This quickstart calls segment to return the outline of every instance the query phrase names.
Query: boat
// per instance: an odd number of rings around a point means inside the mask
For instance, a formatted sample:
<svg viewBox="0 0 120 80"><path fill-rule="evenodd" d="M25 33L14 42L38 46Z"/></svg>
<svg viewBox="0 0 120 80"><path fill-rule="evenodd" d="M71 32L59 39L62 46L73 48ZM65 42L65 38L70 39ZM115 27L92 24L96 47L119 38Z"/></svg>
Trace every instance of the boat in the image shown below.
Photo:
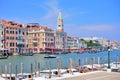
<svg viewBox="0 0 120 80"><path fill-rule="evenodd" d="M54 53L53 49L51 49L50 53L45 55L44 58L56 58L56 54L55 56Z"/></svg>
<svg viewBox="0 0 120 80"><path fill-rule="evenodd" d="M70 52L63 52L60 54L68 54Z"/></svg>
<svg viewBox="0 0 120 80"><path fill-rule="evenodd" d="M44 56L44 58L56 58L56 55L49 54L49 55Z"/></svg>
<svg viewBox="0 0 120 80"><path fill-rule="evenodd" d="M8 50L6 49L0 49L0 59L7 59L8 57Z"/></svg>
<svg viewBox="0 0 120 80"><path fill-rule="evenodd" d="M0 54L0 59L7 59L9 57L7 56L1 56Z"/></svg>
<svg viewBox="0 0 120 80"><path fill-rule="evenodd" d="M21 54L19 55L26 56L33 56L33 53L23 53L25 54Z"/></svg>

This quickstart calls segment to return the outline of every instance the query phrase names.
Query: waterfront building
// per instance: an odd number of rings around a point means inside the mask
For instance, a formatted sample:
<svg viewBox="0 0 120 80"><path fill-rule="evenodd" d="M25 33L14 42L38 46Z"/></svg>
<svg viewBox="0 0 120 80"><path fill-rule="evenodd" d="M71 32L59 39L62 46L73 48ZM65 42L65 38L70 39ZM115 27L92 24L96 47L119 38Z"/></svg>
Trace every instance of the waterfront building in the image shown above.
<svg viewBox="0 0 120 80"><path fill-rule="evenodd" d="M4 25L0 23L0 49L4 48Z"/></svg>
<svg viewBox="0 0 120 80"><path fill-rule="evenodd" d="M51 28L44 26L40 26L36 25L32 26L34 25L30 26L32 25L28 25L27 29L28 27L28 46L30 50L31 51L35 53L39 53L40 51L44 51L55 47L54 40L54 32Z"/></svg>
<svg viewBox="0 0 120 80"><path fill-rule="evenodd" d="M119 50L120 48L120 43L117 41L113 40L112 42L111 40L111 48L115 50Z"/></svg>
<svg viewBox="0 0 120 80"><path fill-rule="evenodd" d="M87 45L84 40L83 42L80 38L79 41L79 49L83 49L87 48Z"/></svg>
<svg viewBox="0 0 120 80"><path fill-rule="evenodd" d="M68 52L78 52L79 48L79 38L68 36L67 37L67 46Z"/></svg>
<svg viewBox="0 0 120 80"><path fill-rule="evenodd" d="M4 48L7 49L8 49L9 53L11 53L15 55L21 53L26 53L28 48L27 47L27 31L26 26L19 24L13 21L10 21L0 20L0 23L4 29L3 35L5 35L3 37L5 38L3 39L2 39L4 43Z"/></svg>

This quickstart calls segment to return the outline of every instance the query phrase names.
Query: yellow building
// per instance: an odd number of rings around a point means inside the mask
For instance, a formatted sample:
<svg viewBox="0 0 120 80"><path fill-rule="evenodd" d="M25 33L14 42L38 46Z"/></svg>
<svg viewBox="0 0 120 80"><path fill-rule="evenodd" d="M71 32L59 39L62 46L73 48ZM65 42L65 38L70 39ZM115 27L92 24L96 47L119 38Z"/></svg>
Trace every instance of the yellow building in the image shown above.
<svg viewBox="0 0 120 80"><path fill-rule="evenodd" d="M55 47L54 42L54 32L51 28L43 26L34 25L30 25L29 27L28 25L28 46L31 52L32 51L35 53L39 53L41 51L45 50L49 48L54 48Z"/></svg>

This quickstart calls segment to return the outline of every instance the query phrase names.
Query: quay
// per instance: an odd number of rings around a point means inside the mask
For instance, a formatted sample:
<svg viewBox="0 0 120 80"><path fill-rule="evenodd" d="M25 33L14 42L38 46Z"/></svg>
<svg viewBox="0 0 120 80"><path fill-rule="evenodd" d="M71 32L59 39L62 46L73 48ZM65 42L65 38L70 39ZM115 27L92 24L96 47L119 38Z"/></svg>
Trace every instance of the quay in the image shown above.
<svg viewBox="0 0 120 80"><path fill-rule="evenodd" d="M21 80L120 80L120 73L116 72L112 72L100 71L90 71L92 72L83 73L79 73L75 72L72 74L66 74L62 75L59 77L48 78L36 76L31 77L33 78L20 79ZM0 80L5 80L5 78L2 78L0 75ZM11 79L12 80L19 80L19 79L11 78ZM6 80L10 80L10 77L9 79Z"/></svg>
<svg viewBox="0 0 120 80"><path fill-rule="evenodd" d="M53 80L120 80L120 73L114 72L110 72L100 71L96 71L94 72L90 72L77 75L75 75L63 78L59 79L50 79Z"/></svg>

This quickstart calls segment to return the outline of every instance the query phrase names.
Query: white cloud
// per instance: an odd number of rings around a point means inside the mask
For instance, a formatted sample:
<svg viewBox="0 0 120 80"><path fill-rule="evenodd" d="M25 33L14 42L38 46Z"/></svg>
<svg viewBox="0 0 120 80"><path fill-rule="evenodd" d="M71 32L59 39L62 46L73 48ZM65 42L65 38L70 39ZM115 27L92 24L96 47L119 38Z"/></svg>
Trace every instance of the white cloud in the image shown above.
<svg viewBox="0 0 120 80"><path fill-rule="evenodd" d="M48 1L44 1L40 4L41 5L37 7L39 7L43 9L44 11L44 13L40 19L41 20L39 20L41 25L43 25L53 28L51 29L56 29L57 27L57 18L59 10L58 4L58 0L46 0ZM37 3L38 6L39 3L41 2Z"/></svg>
<svg viewBox="0 0 120 80"><path fill-rule="evenodd" d="M51 0L51 1L44 3L44 5L46 8L47 12L43 17L44 19L48 19L48 20L53 18L58 15L59 7L58 9L58 4L57 0Z"/></svg>

